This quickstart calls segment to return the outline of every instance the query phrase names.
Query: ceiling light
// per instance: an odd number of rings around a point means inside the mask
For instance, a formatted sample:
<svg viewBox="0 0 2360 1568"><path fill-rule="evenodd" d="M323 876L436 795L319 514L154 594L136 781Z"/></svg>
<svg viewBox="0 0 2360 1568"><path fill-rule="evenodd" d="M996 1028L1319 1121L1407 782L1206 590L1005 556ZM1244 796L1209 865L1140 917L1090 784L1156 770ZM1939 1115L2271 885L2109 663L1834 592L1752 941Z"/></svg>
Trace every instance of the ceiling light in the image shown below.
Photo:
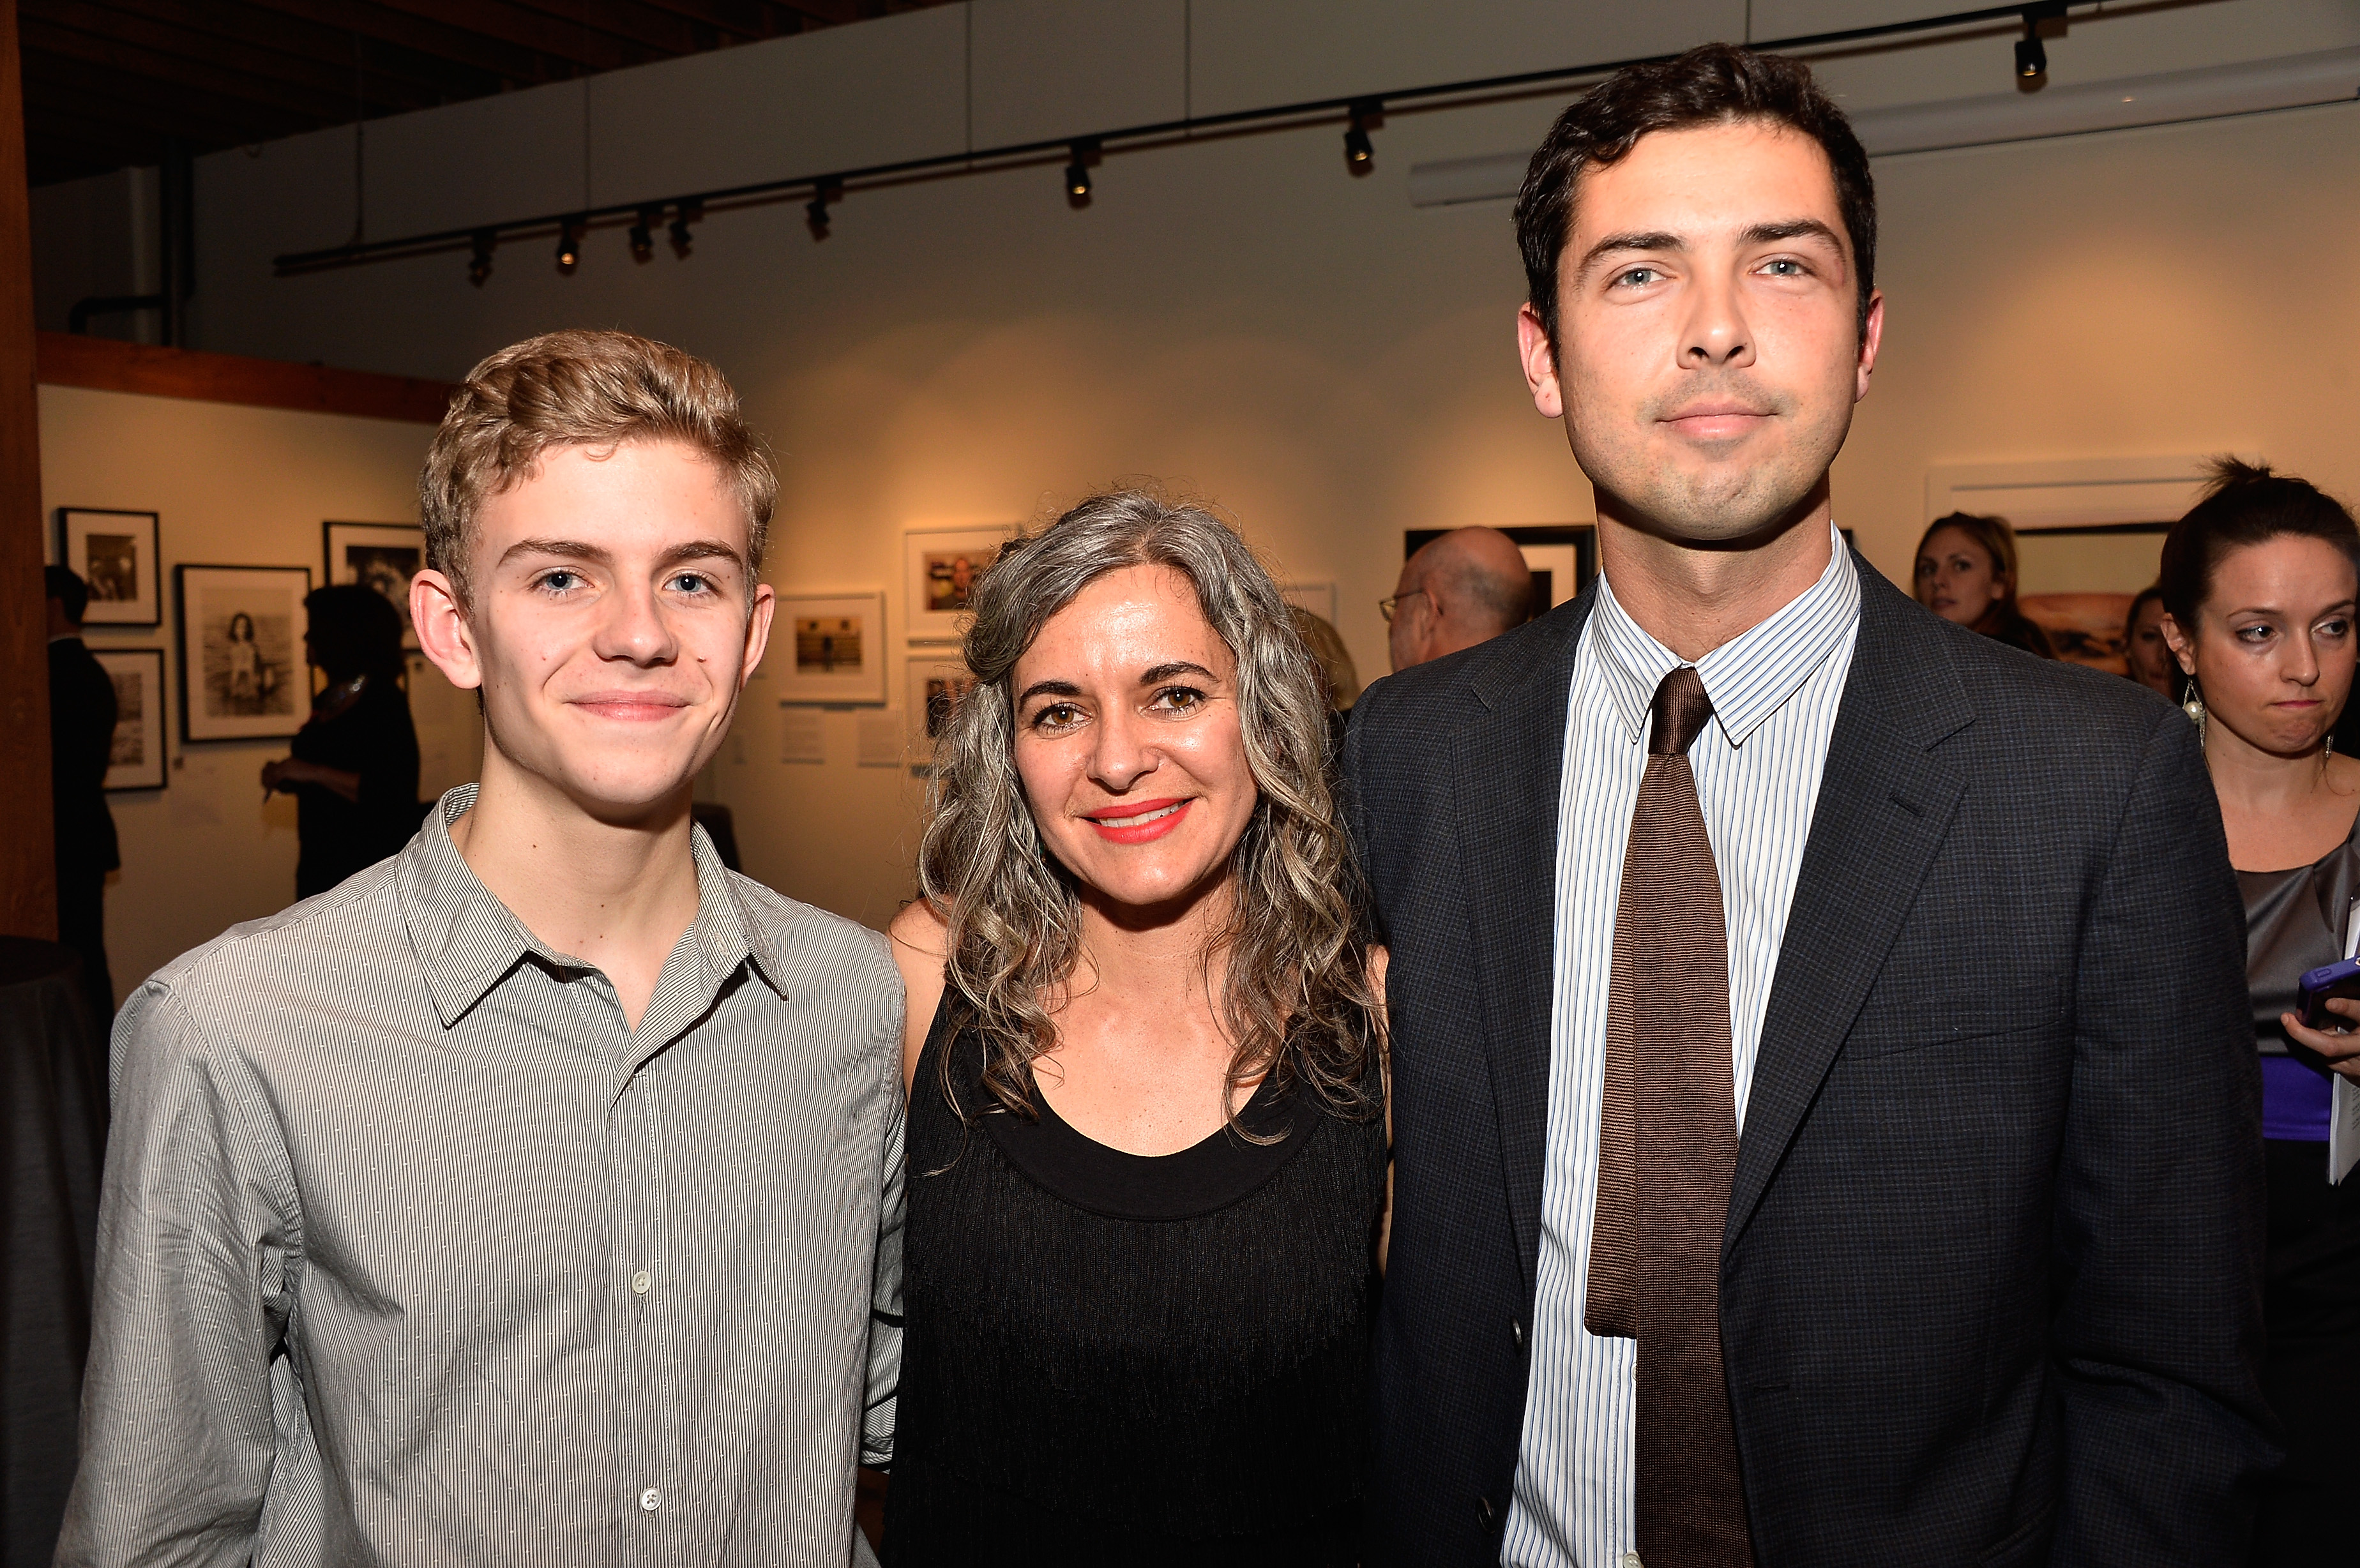
<svg viewBox="0 0 2360 1568"><path fill-rule="evenodd" d="M485 283L492 272L494 253L497 244L497 230L482 229L475 232L471 238L471 258L468 268L468 277L471 283L479 288Z"/></svg>
<svg viewBox="0 0 2360 1568"><path fill-rule="evenodd" d="M1065 171L1065 186L1070 204L1078 208L1088 204L1092 189L1089 166L1098 159L1101 143L1096 136L1075 140L1070 146L1070 161Z"/></svg>
<svg viewBox="0 0 2360 1568"><path fill-rule="evenodd" d="M586 225L586 217L573 217L561 222L561 232L555 253L557 265L561 271L570 273L578 264L580 257L580 241Z"/></svg>
<svg viewBox="0 0 2360 1568"><path fill-rule="evenodd" d="M653 230L661 220L662 209L661 205L642 206L638 212L636 222L628 232L630 253L635 262L645 263L651 260L654 247Z"/></svg>
<svg viewBox="0 0 2360 1568"><path fill-rule="evenodd" d="M826 237L830 229L829 205L831 201L841 199L842 188L840 180L830 176L814 182L813 197L805 205L806 220L815 240Z"/></svg>
<svg viewBox="0 0 2360 1568"><path fill-rule="evenodd" d="M674 218L668 230L671 245L677 258L686 259L693 249L692 224L703 217L701 203L683 201L677 205Z"/></svg>
<svg viewBox="0 0 2360 1568"><path fill-rule="evenodd" d="M2026 6L2021 13L2026 36L2015 43L2016 75L2021 82L2036 82L2045 77L2049 60L2038 30L2042 23L2051 21L2063 22L2067 14L2067 0L2040 0L2036 4Z"/></svg>
<svg viewBox="0 0 2360 1568"><path fill-rule="evenodd" d="M1373 165L1373 147L1368 133L1369 125L1382 122L1382 104L1380 101L1363 100L1351 104L1349 114L1349 126L1343 136L1348 168L1356 175L1369 172Z"/></svg>

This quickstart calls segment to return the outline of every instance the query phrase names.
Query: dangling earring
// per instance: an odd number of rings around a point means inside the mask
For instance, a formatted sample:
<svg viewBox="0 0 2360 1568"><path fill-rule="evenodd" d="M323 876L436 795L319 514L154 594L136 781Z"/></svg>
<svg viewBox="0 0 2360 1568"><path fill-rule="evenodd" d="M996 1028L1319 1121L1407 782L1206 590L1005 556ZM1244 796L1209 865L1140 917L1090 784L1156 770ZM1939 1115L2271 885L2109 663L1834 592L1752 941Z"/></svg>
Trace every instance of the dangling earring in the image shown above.
<svg viewBox="0 0 2360 1568"><path fill-rule="evenodd" d="M2204 746L2208 725L2208 713L2197 683L2192 677L2189 680L2187 699L2182 703L2182 710L2198 729L2201 750Z"/></svg>

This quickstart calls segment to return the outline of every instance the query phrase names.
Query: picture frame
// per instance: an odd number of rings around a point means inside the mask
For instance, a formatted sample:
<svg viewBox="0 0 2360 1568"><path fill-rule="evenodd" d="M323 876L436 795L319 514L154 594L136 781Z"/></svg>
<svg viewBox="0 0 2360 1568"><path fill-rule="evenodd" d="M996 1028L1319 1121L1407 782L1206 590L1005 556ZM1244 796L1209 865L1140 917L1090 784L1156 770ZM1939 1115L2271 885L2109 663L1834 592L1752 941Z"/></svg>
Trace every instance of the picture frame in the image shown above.
<svg viewBox="0 0 2360 1568"><path fill-rule="evenodd" d="M772 689L780 703L883 704L886 699L884 615L885 596L881 591L835 594L779 593L767 666L776 665Z"/></svg>
<svg viewBox="0 0 2360 1568"><path fill-rule="evenodd" d="M305 607L313 577L309 567L264 567L184 563L175 567L180 735L184 743L290 738L309 715L310 681L304 652Z"/></svg>
<svg viewBox="0 0 2360 1568"><path fill-rule="evenodd" d="M989 565L1017 529L1012 524L946 528L912 528L905 531L905 587L908 607L907 637L912 642L956 642L967 607L968 586L974 574Z"/></svg>
<svg viewBox="0 0 2360 1568"><path fill-rule="evenodd" d="M393 604L401 623L404 650L416 651L420 646L412 625L409 603L410 580L425 563L425 534L421 526L328 520L322 524L324 572L323 583L329 585L359 583L371 587Z"/></svg>
<svg viewBox="0 0 2360 1568"><path fill-rule="evenodd" d="M84 619L85 629L158 628L162 623L159 553L159 516L157 512L61 506L56 510L57 560L81 576L92 593Z"/></svg>
<svg viewBox="0 0 2360 1568"><path fill-rule="evenodd" d="M935 761L935 748L954 706L972 691L978 681L956 649L912 652L907 660L905 689L907 696L908 758L913 768L930 769Z"/></svg>
<svg viewBox="0 0 2360 1568"><path fill-rule="evenodd" d="M116 694L117 718L104 789L107 793L163 789L168 781L166 753L167 734L164 650L158 648L93 648L93 656L109 676Z"/></svg>
<svg viewBox="0 0 2360 1568"><path fill-rule="evenodd" d="M1534 603L1531 614L1535 619L1577 596L1599 570L1595 524L1510 525L1500 528L1518 548L1533 575ZM1404 530L1404 561L1449 529L1427 528Z"/></svg>

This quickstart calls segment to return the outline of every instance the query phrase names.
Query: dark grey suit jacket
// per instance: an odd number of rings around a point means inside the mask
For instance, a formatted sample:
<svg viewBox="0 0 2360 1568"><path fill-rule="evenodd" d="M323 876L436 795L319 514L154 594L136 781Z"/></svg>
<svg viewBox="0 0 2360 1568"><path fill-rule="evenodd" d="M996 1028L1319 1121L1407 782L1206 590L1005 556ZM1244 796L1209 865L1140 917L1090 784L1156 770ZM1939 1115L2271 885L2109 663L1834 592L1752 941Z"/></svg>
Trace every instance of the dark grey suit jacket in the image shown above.
<svg viewBox="0 0 2360 1568"><path fill-rule="evenodd" d="M2134 682L2029 658L1933 617L1861 561L1863 615L1763 1029L1723 1245L1721 1324L1756 1556L1761 1564L2232 1563L2242 1560L2254 1476L2276 1460L2257 1386L2263 1225L2259 1081L2245 990L2242 906L2193 726ZM1568 681L1593 592L1505 637L1376 683L1357 705L1344 758L1354 828L1391 958L1396 1188L1378 1350L1379 1486L1372 1562L1495 1563L1524 1420L1546 1127L1557 820Z"/></svg>

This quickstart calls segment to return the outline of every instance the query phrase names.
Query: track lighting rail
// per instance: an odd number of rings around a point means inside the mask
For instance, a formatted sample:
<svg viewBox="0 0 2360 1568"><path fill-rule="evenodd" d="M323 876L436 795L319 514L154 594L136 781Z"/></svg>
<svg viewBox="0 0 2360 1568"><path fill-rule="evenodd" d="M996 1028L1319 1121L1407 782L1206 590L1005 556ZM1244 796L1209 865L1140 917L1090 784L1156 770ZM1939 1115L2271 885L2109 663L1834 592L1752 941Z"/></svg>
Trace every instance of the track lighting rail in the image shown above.
<svg viewBox="0 0 2360 1568"><path fill-rule="evenodd" d="M557 233L562 242L576 238L599 221L632 217L646 227L645 212L669 208L679 214L672 227L675 249L685 256L687 226L713 205L806 191L812 194L806 209L814 234L825 234L830 205L840 202L849 189L931 174L988 171L1048 158L1066 158L1087 145L1092 156L1122 144L1159 143L1216 130L1288 129L1340 114L1347 120L1346 157L1349 167L1364 171L1373 155L1366 129L1378 123L1385 107L1508 92L1610 73L1627 65L1667 57L1649 56L1328 98L1146 124L1076 137L1068 136L709 190L658 202L631 201L278 256L273 261L277 275L284 277L459 248L471 248L470 277L479 284L489 270L490 240ZM2102 0L2016 0L2016 4L1975 7L1928 16L1763 41L1749 46L1765 51L1788 51L1946 30L2006 19L2027 25L2098 5ZM1087 194L1087 166L1076 156L1067 169L1083 168L1083 198Z"/></svg>

